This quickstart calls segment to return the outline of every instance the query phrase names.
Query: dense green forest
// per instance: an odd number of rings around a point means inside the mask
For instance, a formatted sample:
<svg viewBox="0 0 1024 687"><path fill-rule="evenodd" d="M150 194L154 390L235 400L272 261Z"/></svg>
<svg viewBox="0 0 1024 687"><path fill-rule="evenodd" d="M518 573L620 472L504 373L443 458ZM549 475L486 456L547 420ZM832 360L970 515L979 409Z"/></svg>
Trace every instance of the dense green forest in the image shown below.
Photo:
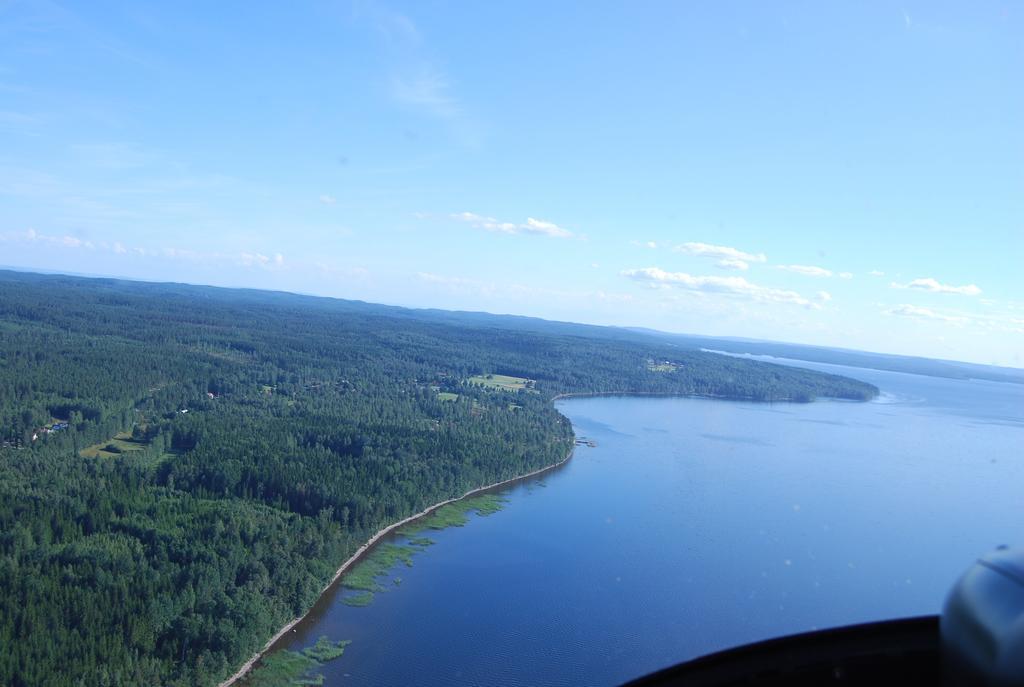
<svg viewBox="0 0 1024 687"><path fill-rule="evenodd" d="M413 310L279 293L0 272L0 684L10 686L211 685L228 675L285 622L309 607L341 561L382 526L464 491L555 463L571 450L573 430L550 401L558 393L605 391L705 394L747 399L809 401L819 396L866 400L876 388L850 379L701 352L648 337L591 327L515 328L507 318ZM532 379L527 388L508 392L466 380L490 374Z"/></svg>

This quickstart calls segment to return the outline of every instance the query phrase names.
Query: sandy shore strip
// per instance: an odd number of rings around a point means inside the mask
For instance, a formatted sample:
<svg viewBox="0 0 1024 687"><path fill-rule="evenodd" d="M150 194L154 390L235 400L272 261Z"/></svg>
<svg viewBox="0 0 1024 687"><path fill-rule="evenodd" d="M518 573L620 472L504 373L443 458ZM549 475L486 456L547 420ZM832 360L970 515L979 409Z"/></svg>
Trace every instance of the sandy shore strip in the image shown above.
<svg viewBox="0 0 1024 687"><path fill-rule="evenodd" d="M563 465L573 456L575 449L571 449L564 459L556 463L519 476L468 491L460 497L449 499L435 504L418 513L406 518L380 530L364 544L338 568L334 575L321 591L318 598L328 591L350 567L356 563L366 552L385 536L411 522L428 515L439 508L454 503L471 496L515 482L533 477ZM245 676L274 644L304 619L308 614L308 612L292 620L269 639L262 649L257 652L232 675L220 683L218 687L229 687Z"/></svg>

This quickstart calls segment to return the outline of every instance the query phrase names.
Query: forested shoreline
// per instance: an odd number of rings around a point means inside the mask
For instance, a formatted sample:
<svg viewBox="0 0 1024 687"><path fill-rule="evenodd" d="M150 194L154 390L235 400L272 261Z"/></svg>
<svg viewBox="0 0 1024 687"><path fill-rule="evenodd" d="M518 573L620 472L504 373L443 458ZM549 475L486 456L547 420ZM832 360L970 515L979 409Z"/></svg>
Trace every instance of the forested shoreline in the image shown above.
<svg viewBox="0 0 1024 687"><path fill-rule="evenodd" d="M286 622L307 610L339 565L376 531L429 505L561 461L572 446L572 428L550 402L558 395L609 390L806 402L821 396L864 400L878 389L847 378L705 353L642 337L623 338L612 331L548 332L512 328L500 320L277 293L8 272L0 275L0 685L211 685L229 675ZM513 392L468 380L500 374L527 381Z"/></svg>

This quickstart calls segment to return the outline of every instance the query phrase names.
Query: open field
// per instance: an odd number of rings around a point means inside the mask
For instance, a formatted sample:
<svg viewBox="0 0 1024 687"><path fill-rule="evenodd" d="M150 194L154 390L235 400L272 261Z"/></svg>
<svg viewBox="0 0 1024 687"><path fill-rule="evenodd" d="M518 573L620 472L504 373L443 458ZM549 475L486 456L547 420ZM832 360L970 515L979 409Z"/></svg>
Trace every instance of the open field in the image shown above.
<svg viewBox="0 0 1024 687"><path fill-rule="evenodd" d="M136 441L132 439L130 432L118 432L113 438L93 445L81 450L80 455L87 458L108 458L113 457L121 453L143 450L146 446L146 442ZM115 448L118 450L109 450L109 448Z"/></svg>
<svg viewBox="0 0 1024 687"><path fill-rule="evenodd" d="M470 383L480 384L487 388L498 389L508 391L518 391L522 389L532 389L535 381L525 378L493 374L471 376L467 381Z"/></svg>
<svg viewBox="0 0 1024 687"><path fill-rule="evenodd" d="M459 398L459 394L448 392L438 392L437 395L438 400L444 402L454 402Z"/></svg>
<svg viewBox="0 0 1024 687"><path fill-rule="evenodd" d="M647 370L655 372L673 372L679 369L680 365L667 361L658 361L648 360L647 365Z"/></svg>

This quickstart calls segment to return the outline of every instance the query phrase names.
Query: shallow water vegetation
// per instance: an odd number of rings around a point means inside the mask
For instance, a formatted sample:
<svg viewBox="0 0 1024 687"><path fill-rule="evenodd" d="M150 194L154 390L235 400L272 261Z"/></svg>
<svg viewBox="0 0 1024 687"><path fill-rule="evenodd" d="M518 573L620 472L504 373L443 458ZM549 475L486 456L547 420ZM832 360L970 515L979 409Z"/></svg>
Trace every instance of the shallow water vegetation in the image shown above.
<svg viewBox="0 0 1024 687"><path fill-rule="evenodd" d="M323 685L324 676L312 672L327 662L341 657L352 640L342 640L334 643L325 636L321 636L314 645L299 652L287 650L278 651L263 658L259 666L246 677L244 684L248 687L285 687L315 685Z"/></svg>
<svg viewBox="0 0 1024 687"><path fill-rule="evenodd" d="M370 605L374 599L374 592L370 591L361 591L355 594L346 595L341 598L341 602L347 606L356 607L364 607Z"/></svg>
<svg viewBox="0 0 1024 687"><path fill-rule="evenodd" d="M377 592L386 590L378 583L377 578L383 576L398 562L403 562L407 567L412 567L412 556L419 550L413 547L393 544L381 544L376 547L365 557L356 564L351 571L342 578L342 586L349 589L361 590L369 592Z"/></svg>
<svg viewBox="0 0 1024 687"><path fill-rule="evenodd" d="M474 512L481 516L487 516L502 510L507 501L504 497L493 494L483 494L478 496L473 496L438 508L428 516L407 526L401 530L400 534L410 537L410 542L416 534L428 529L439 530L449 527L462 527L469 521L469 514Z"/></svg>
<svg viewBox="0 0 1024 687"><path fill-rule="evenodd" d="M501 511L508 499L491 493L466 498L439 508L429 515L400 529L397 533L408 540L402 544L385 543L377 545L347 573L342 577L341 586L346 589L359 591L363 593L342 596L341 602L349 606L362 607L371 604L375 594L389 590L380 582L399 561L412 568L414 555L435 543L432 539L419 535L424 529L439 530L455 526L464 526L469 520L469 514L474 512L482 517ZM392 581L393 586L400 586L402 579L396 576Z"/></svg>
<svg viewBox="0 0 1024 687"><path fill-rule="evenodd" d="M351 640L341 640L337 642L332 642L325 636L321 636L313 646L305 649L301 652L306 656L321 663L333 660L342 656L347 646L351 644Z"/></svg>

